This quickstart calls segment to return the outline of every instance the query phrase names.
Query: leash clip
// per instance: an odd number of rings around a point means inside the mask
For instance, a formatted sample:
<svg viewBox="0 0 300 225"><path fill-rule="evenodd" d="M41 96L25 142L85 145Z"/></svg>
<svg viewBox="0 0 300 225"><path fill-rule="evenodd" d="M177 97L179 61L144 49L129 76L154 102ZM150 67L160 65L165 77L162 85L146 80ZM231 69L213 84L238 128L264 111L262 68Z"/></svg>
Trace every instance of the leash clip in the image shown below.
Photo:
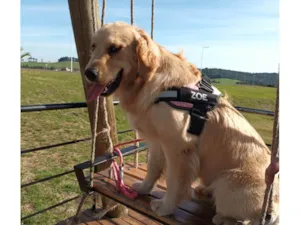
<svg viewBox="0 0 300 225"><path fill-rule="evenodd" d="M120 178L122 181L124 177L124 164L123 164L119 166Z"/></svg>

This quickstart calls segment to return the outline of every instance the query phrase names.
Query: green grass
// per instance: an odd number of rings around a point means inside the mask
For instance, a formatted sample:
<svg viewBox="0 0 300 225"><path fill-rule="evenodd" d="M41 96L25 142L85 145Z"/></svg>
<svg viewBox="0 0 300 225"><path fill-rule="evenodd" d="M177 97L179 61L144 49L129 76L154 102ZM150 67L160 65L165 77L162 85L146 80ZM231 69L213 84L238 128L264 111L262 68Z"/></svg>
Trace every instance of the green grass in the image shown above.
<svg viewBox="0 0 300 225"><path fill-rule="evenodd" d="M253 108L269 110L274 111L276 89L271 87L267 87L247 85L236 85L237 80L223 78L219 79L213 79L220 83L213 83L213 85L217 87L222 93L227 93L229 96L232 102L235 106L240 106Z"/></svg>
<svg viewBox="0 0 300 225"><path fill-rule="evenodd" d="M27 113L21 113L21 148L24 149L68 141L91 136L87 111L87 109L77 109L61 110ZM56 72L37 70L27 70L21 70L21 105L52 103L76 102L84 101L84 95L80 73ZM21 157L21 182L25 183L59 173L72 169L75 164L88 160L90 156L91 142L80 143L27 154ZM80 193L74 173L66 176L22 189L21 194L22 208L21 206L22 217L55 204L67 198L70 198ZM275 89L250 86L245 86L217 84L216 86L222 90L227 92L233 99L235 105L273 110L275 99ZM74 201L52 210L24 221L23 224L54 224L59 221L74 215L79 201ZM272 125L273 121L272 117L252 114L245 114L245 116L258 131L267 143L271 143ZM123 112L117 105L115 109L118 130L128 129L129 125ZM133 138L133 133L125 134L119 136L119 141L128 140ZM86 203L86 207L92 205ZM127 160L131 160L130 156Z"/></svg>
<svg viewBox="0 0 300 225"><path fill-rule="evenodd" d="M228 79L224 78L219 78L221 79L215 79L211 80L214 81L218 83L218 84L225 85L236 85L237 82L239 82L239 80Z"/></svg>
<svg viewBox="0 0 300 225"><path fill-rule="evenodd" d="M22 66L27 65L30 67L32 67L41 66L46 67L46 63L47 64L47 68L54 67L56 69L66 68L66 67L70 68L70 66L71 62L64 61L66 62L54 62L50 63L44 62L21 62L21 64ZM73 68L75 69L79 69L79 63L77 62L73 62Z"/></svg>
<svg viewBox="0 0 300 225"><path fill-rule="evenodd" d="M22 113L21 118L21 148L25 149L73 140L91 136L87 109L77 109L50 111L27 113ZM84 94L81 81L81 77L79 73L56 72L37 70L22 70L21 77L21 105L52 103L75 102L84 101ZM74 165L84 161L89 160L90 155L91 141L60 147L34 153L30 153L22 156L21 165L21 177L22 183L25 183L59 173L72 169ZM57 203L67 198L70 198L80 193L75 175L71 174L66 176L22 189L22 217ZM55 212L62 211L66 206L59 207L59 208L24 221L24 224L52 224L67 217L74 215L78 202L68 203L69 210L61 214ZM128 129L129 127L125 116L121 109L117 106L115 111L118 123L117 126L118 130ZM119 141L133 139L132 133L119 135Z"/></svg>
<svg viewBox="0 0 300 225"><path fill-rule="evenodd" d="M269 87L254 86L240 85L233 85L213 84L223 93L227 93L235 106L249 107L252 108L268 110L274 111L275 102L276 90L275 88Z"/></svg>

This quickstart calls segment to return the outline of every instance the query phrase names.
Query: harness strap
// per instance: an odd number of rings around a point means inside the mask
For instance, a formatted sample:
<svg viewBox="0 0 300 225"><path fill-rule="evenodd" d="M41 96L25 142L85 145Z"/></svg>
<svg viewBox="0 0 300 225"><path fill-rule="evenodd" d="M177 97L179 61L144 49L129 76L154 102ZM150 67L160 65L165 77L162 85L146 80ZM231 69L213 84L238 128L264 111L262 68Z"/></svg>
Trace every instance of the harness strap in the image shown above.
<svg viewBox="0 0 300 225"><path fill-rule="evenodd" d="M210 79L206 76L205 76L201 79L199 89L203 89L208 92L211 93L213 93L214 89L212 88Z"/></svg>
<svg viewBox="0 0 300 225"><path fill-rule="evenodd" d="M165 91L161 92L159 96L154 103L158 103L160 101L173 101L188 102L197 104L201 103L206 104L213 105L217 104L220 92L212 87L210 83L210 79L205 76L194 86L198 89L192 89L188 87L180 87L182 88L173 87ZM217 95L213 93L216 91Z"/></svg>
<svg viewBox="0 0 300 225"><path fill-rule="evenodd" d="M209 77L203 77L202 80L195 85L196 89L186 87L176 88L174 87L160 93L159 97L156 99L155 103L162 101L166 102L168 104L172 107L183 110L189 111L191 117L190 124L189 129L188 127L188 132L195 135L200 135L201 132L204 126L205 122L207 118L207 112L212 110L216 105L220 96L220 92L215 88L211 86Z"/></svg>

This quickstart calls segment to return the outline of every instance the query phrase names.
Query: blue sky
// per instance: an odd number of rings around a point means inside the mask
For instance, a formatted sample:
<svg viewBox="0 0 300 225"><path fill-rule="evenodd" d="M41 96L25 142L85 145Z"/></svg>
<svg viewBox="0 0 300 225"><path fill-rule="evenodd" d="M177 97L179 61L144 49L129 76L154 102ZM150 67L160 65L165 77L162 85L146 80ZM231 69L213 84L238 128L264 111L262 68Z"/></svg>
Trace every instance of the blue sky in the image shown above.
<svg viewBox="0 0 300 225"><path fill-rule="evenodd" d="M237 70L251 72L277 72L279 60L279 0L156 0L154 40L171 51L176 52L183 48L186 58L200 68L202 46L210 46L204 52L202 67L210 67ZM62 56L77 56L67 0L21 0L21 46L34 57L46 61L55 61ZM130 0L107 0L107 6L105 23L119 21L130 22ZM135 0L135 24L144 29L150 34L151 24L151 0ZM101 11L102 0L99 0L99 7Z"/></svg>

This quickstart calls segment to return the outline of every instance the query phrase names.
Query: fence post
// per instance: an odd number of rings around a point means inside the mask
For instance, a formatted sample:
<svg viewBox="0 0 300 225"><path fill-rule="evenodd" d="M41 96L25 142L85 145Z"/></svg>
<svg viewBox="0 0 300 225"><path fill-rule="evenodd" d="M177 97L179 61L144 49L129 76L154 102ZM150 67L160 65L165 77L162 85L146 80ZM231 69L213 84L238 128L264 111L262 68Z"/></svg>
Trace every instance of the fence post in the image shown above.
<svg viewBox="0 0 300 225"><path fill-rule="evenodd" d="M85 68L90 58L91 54L92 37L94 33L94 23L97 30L100 26L99 13L98 0L68 0L70 14L77 51L85 97L87 97L88 84L85 79L84 74ZM106 106L110 128L110 134L114 144L118 142L117 137L115 115L112 96L108 98L106 98ZM105 154L109 148L109 144L107 140L107 135L105 132L97 136L95 157L100 156ZM101 97L99 101L98 119L97 128L98 128L97 133L106 126L104 119L104 107L103 100ZM94 123L95 101L87 104L88 112L90 121L91 131L93 130ZM126 208L120 205L110 212L110 216L118 217L127 212ZM109 201L106 197L97 195L96 198L96 207L104 204ZM97 171L111 167L111 162L108 162L96 168Z"/></svg>

